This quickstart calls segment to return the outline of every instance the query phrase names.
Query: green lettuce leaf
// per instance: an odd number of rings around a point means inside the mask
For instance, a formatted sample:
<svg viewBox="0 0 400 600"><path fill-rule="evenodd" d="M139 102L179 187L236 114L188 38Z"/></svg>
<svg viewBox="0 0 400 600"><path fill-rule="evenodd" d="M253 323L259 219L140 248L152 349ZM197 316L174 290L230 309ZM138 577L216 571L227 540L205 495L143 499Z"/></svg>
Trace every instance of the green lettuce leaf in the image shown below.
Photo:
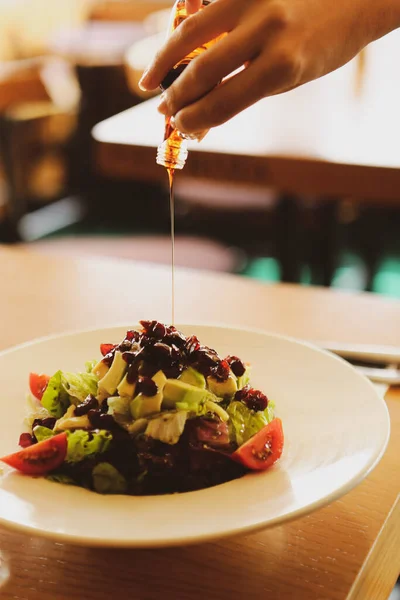
<svg viewBox="0 0 400 600"><path fill-rule="evenodd" d="M92 373L76 373L62 372L62 385L64 390L70 397L71 403L77 405L84 401L90 394L96 397L98 389L98 378Z"/></svg>
<svg viewBox="0 0 400 600"><path fill-rule="evenodd" d="M92 372L98 361L94 360L90 361L88 361L85 363L85 367L86 373L92 373Z"/></svg>
<svg viewBox="0 0 400 600"><path fill-rule="evenodd" d="M70 404L69 398L62 384L63 375L61 371L57 371L50 379L41 401L42 406L54 417L58 419L62 417Z"/></svg>
<svg viewBox="0 0 400 600"><path fill-rule="evenodd" d="M33 430L33 434L34 434L38 442L40 442L50 438L54 436L55 434L56 433L52 430L46 427L40 426L36 426Z"/></svg>
<svg viewBox="0 0 400 600"><path fill-rule="evenodd" d="M127 488L127 484L126 480L117 469L107 462L103 462L95 466L92 472L94 490L99 493L104 494L122 494L126 492Z"/></svg>
<svg viewBox="0 0 400 600"><path fill-rule="evenodd" d="M233 401L226 409L229 415L230 419L231 434L235 441L240 446L257 433L271 421L274 417L274 405L271 401L265 411L260 411L256 412L247 408L247 407L244 403L237 401Z"/></svg>
<svg viewBox="0 0 400 600"><path fill-rule="evenodd" d="M130 404L132 399L128 397L123 397L115 396L107 399L108 410L108 414L115 416L116 415L120 415L129 418L130 422L132 419L130 408Z"/></svg>
<svg viewBox="0 0 400 600"><path fill-rule="evenodd" d="M179 411L189 412L191 416L203 416L208 413L208 409L204 400L200 402L195 403L181 402L176 402L175 408Z"/></svg>
<svg viewBox="0 0 400 600"><path fill-rule="evenodd" d="M184 430L186 421L188 416L187 412L179 411L170 413L164 412L159 416L150 420L148 423L145 433L148 436L152 438L171 445L177 444Z"/></svg>
<svg viewBox="0 0 400 600"><path fill-rule="evenodd" d="M84 430L77 430L68 432L68 441L66 461L72 463L80 462L85 458L98 454L103 453L107 450L112 439L112 435L109 431L101 430L90 433Z"/></svg>

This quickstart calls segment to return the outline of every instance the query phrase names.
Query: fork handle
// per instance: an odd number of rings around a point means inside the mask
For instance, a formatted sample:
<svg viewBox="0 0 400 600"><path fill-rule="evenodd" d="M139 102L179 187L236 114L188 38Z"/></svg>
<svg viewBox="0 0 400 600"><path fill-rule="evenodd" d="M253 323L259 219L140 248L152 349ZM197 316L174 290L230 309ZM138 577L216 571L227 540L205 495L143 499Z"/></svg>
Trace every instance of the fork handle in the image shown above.
<svg viewBox="0 0 400 600"><path fill-rule="evenodd" d="M365 376L372 381L376 383L382 383L386 384L390 386L400 386L400 372L394 369L387 369L377 368L377 369L366 367L358 366L353 367Z"/></svg>
<svg viewBox="0 0 400 600"><path fill-rule="evenodd" d="M372 363L388 365L400 365L400 351L398 347L392 346L379 346L358 344L346 344L331 342L317 342L317 345L346 359L358 360Z"/></svg>

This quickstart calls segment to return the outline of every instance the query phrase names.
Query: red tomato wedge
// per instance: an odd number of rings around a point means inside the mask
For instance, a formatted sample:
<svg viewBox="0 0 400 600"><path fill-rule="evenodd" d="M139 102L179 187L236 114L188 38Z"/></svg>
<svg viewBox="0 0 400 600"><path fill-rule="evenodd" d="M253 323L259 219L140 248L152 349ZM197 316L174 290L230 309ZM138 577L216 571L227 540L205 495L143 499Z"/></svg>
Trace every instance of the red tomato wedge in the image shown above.
<svg viewBox="0 0 400 600"><path fill-rule="evenodd" d="M30 373L29 379L29 383L31 394L39 400L41 400L44 393L47 387L50 377L44 374Z"/></svg>
<svg viewBox="0 0 400 600"><path fill-rule="evenodd" d="M7 456L0 459L3 462L25 474L30 475L43 475L55 469L61 465L65 458L67 451L67 434L64 432L53 437L28 447L13 454Z"/></svg>
<svg viewBox="0 0 400 600"><path fill-rule="evenodd" d="M102 355L105 356L110 352L116 347L114 344L109 344L103 343L101 344L100 345L100 350Z"/></svg>
<svg viewBox="0 0 400 600"><path fill-rule="evenodd" d="M281 457L284 444L284 436L281 419L276 418L235 451L232 455L232 459L242 464L250 470L266 470L271 466Z"/></svg>

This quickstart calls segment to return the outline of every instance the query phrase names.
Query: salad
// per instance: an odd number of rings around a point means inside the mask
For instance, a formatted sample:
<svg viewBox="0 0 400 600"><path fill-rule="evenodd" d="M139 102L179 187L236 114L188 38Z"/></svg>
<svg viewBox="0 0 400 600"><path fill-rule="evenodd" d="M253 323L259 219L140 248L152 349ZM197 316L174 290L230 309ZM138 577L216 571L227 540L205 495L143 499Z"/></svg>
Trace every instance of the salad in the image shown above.
<svg viewBox="0 0 400 600"><path fill-rule="evenodd" d="M26 419L26 430L20 437L21 450L0 460L27 475L42 476L53 481L79 486L105 494L149 495L191 491L216 485L239 477L251 471L263 471L280 459L284 441L281 421L274 417L274 406L264 393L250 386L250 366L235 356L220 357L215 350L201 344L195 334L187 337L175 328L156 321L141 321L141 329L127 331L125 338L118 344L100 344L101 360L86 363L85 372L73 373L57 371L52 377L30 373L29 413Z"/></svg>

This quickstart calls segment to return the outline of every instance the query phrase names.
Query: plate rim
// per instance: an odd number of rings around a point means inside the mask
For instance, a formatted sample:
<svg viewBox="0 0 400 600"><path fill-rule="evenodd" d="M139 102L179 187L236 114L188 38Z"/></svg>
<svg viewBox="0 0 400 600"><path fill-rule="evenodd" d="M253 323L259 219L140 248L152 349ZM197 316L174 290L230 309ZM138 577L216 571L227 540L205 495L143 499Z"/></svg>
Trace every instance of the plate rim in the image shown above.
<svg viewBox="0 0 400 600"><path fill-rule="evenodd" d="M386 428L385 440L380 450L374 454L373 459L358 473L343 485L324 497L316 500L287 514L253 524L237 527L218 533L205 533L200 535L148 540L144 539L122 539L110 537L106 538L82 536L66 533L54 532L32 526L13 522L5 519L0 514L0 525L6 530L35 536L44 539L68 544L74 546L94 548L161 548L198 545L210 542L243 535L247 535L289 523L310 514L331 504L346 495L355 488L372 473L383 457L387 449L391 433L391 426L390 415L386 402L370 380L355 370L353 366L344 359L306 340L260 328L232 325L228 323L207 321L197 321L190 323L177 323L175 327L208 327L220 330L228 329L253 334L260 334L273 338L287 341L310 349L337 361L366 383L378 400L385 414ZM139 322L127 325L124 321L97 327L93 327L72 329L35 338L7 348L0 351L0 358L39 343L82 334L87 334L119 328L128 330L140 326Z"/></svg>

